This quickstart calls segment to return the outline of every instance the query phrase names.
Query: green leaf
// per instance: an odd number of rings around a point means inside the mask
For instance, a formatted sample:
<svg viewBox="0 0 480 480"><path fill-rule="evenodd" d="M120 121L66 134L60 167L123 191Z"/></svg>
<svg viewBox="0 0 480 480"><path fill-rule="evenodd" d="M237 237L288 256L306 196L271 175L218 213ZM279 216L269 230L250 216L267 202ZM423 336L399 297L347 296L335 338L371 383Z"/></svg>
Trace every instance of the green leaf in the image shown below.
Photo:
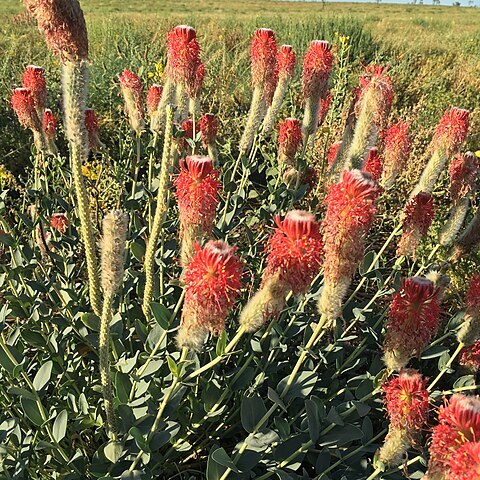
<svg viewBox="0 0 480 480"><path fill-rule="evenodd" d="M67 410L62 410L56 418L53 425L53 436L56 441L59 442L65 437L67 427L68 419L68 414Z"/></svg>
<svg viewBox="0 0 480 480"><path fill-rule="evenodd" d="M150 306L153 316L156 322L165 330L167 330L169 326L170 316L171 316L169 311L163 304L152 302Z"/></svg>
<svg viewBox="0 0 480 480"><path fill-rule="evenodd" d="M270 387L268 387L267 395L270 400L275 404L279 406L284 412L288 412L283 402L278 394L275 390Z"/></svg>
<svg viewBox="0 0 480 480"><path fill-rule="evenodd" d="M47 385L50 380L52 371L53 363L52 361L48 361L42 365L35 376L33 381L33 385L36 391L40 391Z"/></svg>
<svg viewBox="0 0 480 480"><path fill-rule="evenodd" d="M212 450L209 455L207 462L206 474L207 480L219 480L222 476L227 468L220 464L213 459L213 454L216 450Z"/></svg>
<svg viewBox="0 0 480 480"><path fill-rule="evenodd" d="M362 430L356 426L348 424L344 426L340 426L336 427L320 439L320 443L323 445L327 445L339 447L349 443L355 440L362 439L364 434Z"/></svg>
<svg viewBox="0 0 480 480"><path fill-rule="evenodd" d="M225 450L222 448L218 448L212 452L212 460L221 465L231 469L234 473L239 473L239 471L235 464L232 461Z"/></svg>
<svg viewBox="0 0 480 480"><path fill-rule="evenodd" d="M115 375L115 387L117 398L119 399L120 403L124 404L128 403L130 393L132 385L129 379L129 376L121 372L117 371Z"/></svg>
<svg viewBox="0 0 480 480"><path fill-rule="evenodd" d="M15 241L13 237L9 234L4 232L0 232L0 243L5 245L13 247L15 245Z"/></svg>
<svg viewBox="0 0 480 480"><path fill-rule="evenodd" d="M221 356L224 352L227 342L227 335L226 330L223 330L217 341L216 348L216 352L217 356Z"/></svg>
<svg viewBox="0 0 480 480"><path fill-rule="evenodd" d="M43 422L42 416L38 406L37 402L29 398L21 397L20 401L23 410L25 414L32 423L37 426L42 426Z"/></svg>
<svg viewBox="0 0 480 480"><path fill-rule="evenodd" d="M142 434L140 430L136 427L132 427L129 431L129 434L134 438L136 443L138 447L146 453L150 453L150 448L148 443Z"/></svg>
<svg viewBox="0 0 480 480"><path fill-rule="evenodd" d="M318 376L315 372L311 371L302 371L297 374L294 379L289 389L284 398L287 403L296 398L306 398L312 391L317 381ZM277 390L282 391L285 387L288 381L289 375L281 380L278 386Z"/></svg>
<svg viewBox="0 0 480 480"><path fill-rule="evenodd" d="M261 397L257 394L253 395L255 396L249 397L244 396L241 405L241 422L243 427L247 432L252 433L259 422L266 413L266 408L264 403Z"/></svg>
<svg viewBox="0 0 480 480"><path fill-rule="evenodd" d="M23 368L22 364L24 359L23 355L14 347L5 344L0 346L0 365L14 378L18 375Z"/></svg>
<svg viewBox="0 0 480 480"><path fill-rule="evenodd" d="M167 362L170 370L172 374L176 377L178 377L178 366L173 358L169 356L168 358L167 356Z"/></svg>
<svg viewBox="0 0 480 480"><path fill-rule="evenodd" d="M316 402L312 400L305 400L305 407L307 415L308 425L310 437L312 442L316 443L320 435L320 429L321 425L320 423L319 414Z"/></svg>
<svg viewBox="0 0 480 480"><path fill-rule="evenodd" d="M104 454L107 459L112 463L115 464L121 458L123 451L123 447L121 443L117 441L111 441L105 446L104 450Z"/></svg>

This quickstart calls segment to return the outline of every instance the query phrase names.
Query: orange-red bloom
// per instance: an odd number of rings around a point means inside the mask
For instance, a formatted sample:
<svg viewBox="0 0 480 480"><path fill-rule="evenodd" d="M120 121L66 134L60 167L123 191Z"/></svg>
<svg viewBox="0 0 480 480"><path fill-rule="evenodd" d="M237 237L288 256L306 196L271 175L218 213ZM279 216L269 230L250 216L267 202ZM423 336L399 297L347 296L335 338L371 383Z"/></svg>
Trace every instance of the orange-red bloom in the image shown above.
<svg viewBox="0 0 480 480"><path fill-rule="evenodd" d="M69 222L67 217L66 214L62 213L54 213L51 218L51 227L56 230L62 234L64 234L68 228Z"/></svg>
<svg viewBox="0 0 480 480"><path fill-rule="evenodd" d="M43 131L46 137L54 140L56 136L57 119L54 113L49 109L45 109L42 121Z"/></svg>
<svg viewBox="0 0 480 480"><path fill-rule="evenodd" d="M369 150L367 158L363 167L363 171L370 173L375 181L379 180L382 174L383 169L383 165L382 160L376 147Z"/></svg>
<svg viewBox="0 0 480 480"><path fill-rule="evenodd" d="M22 87L29 89L34 100L36 111L40 119L45 108L47 95L46 82L44 75L45 69L39 66L28 65L22 76Z"/></svg>
<svg viewBox="0 0 480 480"><path fill-rule="evenodd" d="M317 97L319 102L326 94L328 79L333 62L333 57L329 43L325 41L313 40L305 55L304 60L302 76L302 86L304 99L311 97Z"/></svg>
<svg viewBox="0 0 480 480"><path fill-rule="evenodd" d="M449 480L478 480L480 477L480 441L475 442L467 442L458 449L451 459L451 468L449 476Z"/></svg>
<svg viewBox="0 0 480 480"><path fill-rule="evenodd" d="M277 226L274 233L269 240L268 247L267 266L263 275L263 283L277 275L281 283L287 286L296 294L305 293L313 280L320 270L323 256L323 244L319 226L312 213L300 210L294 210L287 213L283 221L277 216L275 220Z"/></svg>
<svg viewBox="0 0 480 480"><path fill-rule="evenodd" d="M146 103L147 107L147 112L151 117L158 109L159 104L162 96L163 88L162 86L157 84L153 84L149 89L147 93Z"/></svg>
<svg viewBox="0 0 480 480"><path fill-rule="evenodd" d="M276 61L277 63L276 68L276 72L279 79L284 78L290 79L293 77L296 60L296 55L295 51L291 45L282 45L279 49L277 54Z"/></svg>
<svg viewBox="0 0 480 480"><path fill-rule="evenodd" d="M267 89L267 85L275 81L275 74L277 47L277 43L275 38L275 34L273 30L266 28L260 28L255 31L251 44L250 54L251 60L252 81L254 86L263 86Z"/></svg>
<svg viewBox="0 0 480 480"><path fill-rule="evenodd" d="M452 160L449 171L450 177L450 194L454 204L466 196L475 188L479 172L479 165L476 155L471 152L468 152L464 154L459 154Z"/></svg>
<svg viewBox="0 0 480 480"><path fill-rule="evenodd" d="M441 119L437 127L432 143L435 149L440 147L445 148L445 155L448 157L452 156L459 148L465 139L467 135L469 127L469 111L464 109L454 107L447 111Z"/></svg>
<svg viewBox="0 0 480 480"><path fill-rule="evenodd" d="M36 131L40 131L40 122L35 107L35 102L30 90L26 88L16 88L13 92L11 99L12 107L16 114L21 125L25 128L29 128Z"/></svg>
<svg viewBox="0 0 480 480"><path fill-rule="evenodd" d="M216 139L218 131L218 119L214 114L210 113L205 113L200 119L199 123L199 127L201 132L202 140L203 147L205 148L209 145L215 144Z"/></svg>
<svg viewBox="0 0 480 480"><path fill-rule="evenodd" d="M296 153L302 141L302 133L299 121L294 118L288 118L279 124L279 161L294 164Z"/></svg>
<svg viewBox="0 0 480 480"><path fill-rule="evenodd" d="M411 138L408 133L410 127L410 123L400 121L389 126L385 133L384 140L383 158L384 160L384 170L383 177L385 181L385 186L390 186L400 172L402 172L406 165L410 154L411 142Z"/></svg>

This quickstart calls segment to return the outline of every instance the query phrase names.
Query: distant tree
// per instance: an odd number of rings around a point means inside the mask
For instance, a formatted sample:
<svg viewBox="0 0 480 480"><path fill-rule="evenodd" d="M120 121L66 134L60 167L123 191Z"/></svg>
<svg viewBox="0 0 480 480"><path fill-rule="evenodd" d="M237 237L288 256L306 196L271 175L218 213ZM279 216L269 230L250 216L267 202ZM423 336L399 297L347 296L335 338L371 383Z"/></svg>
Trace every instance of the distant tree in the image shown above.
<svg viewBox="0 0 480 480"><path fill-rule="evenodd" d="M440 5L440 0L432 0L433 5Z"/></svg>
<svg viewBox="0 0 480 480"><path fill-rule="evenodd" d="M457 6L457 7L461 5L460 2L456 1L454 1L453 4L453 6Z"/></svg>

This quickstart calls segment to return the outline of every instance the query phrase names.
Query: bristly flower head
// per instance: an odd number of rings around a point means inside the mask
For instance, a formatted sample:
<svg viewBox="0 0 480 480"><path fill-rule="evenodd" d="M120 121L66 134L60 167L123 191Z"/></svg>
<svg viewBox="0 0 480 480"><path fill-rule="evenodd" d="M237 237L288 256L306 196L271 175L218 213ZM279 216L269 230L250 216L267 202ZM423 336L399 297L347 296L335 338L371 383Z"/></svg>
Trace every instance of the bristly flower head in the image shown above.
<svg viewBox="0 0 480 480"><path fill-rule="evenodd" d="M199 226L204 233L210 233L219 199L218 198L220 184L218 180L218 172L214 169L212 160L208 157L195 155L186 157L185 161L181 161L180 168L180 173L175 181L176 195L178 201L182 231L190 227Z"/></svg>
<svg viewBox="0 0 480 480"><path fill-rule="evenodd" d="M438 124L432 143L435 148L445 148L445 155L448 157L452 156L459 148L465 139L467 135L469 127L469 111L455 107L446 112Z"/></svg>
<svg viewBox="0 0 480 480"><path fill-rule="evenodd" d="M480 399L476 396L467 396L456 394L451 397L448 404L440 408L438 419L438 425L434 427L430 449L430 459L428 472L433 474L438 473L444 474L446 478L451 479L452 458L459 449L465 444L469 442L476 442L480 437Z"/></svg>
<svg viewBox="0 0 480 480"><path fill-rule="evenodd" d="M408 369L400 371L399 377L393 378L385 383L382 388L385 395L385 402L389 419L392 427L395 428L419 429L425 424L428 418L429 406L429 394L426 388L426 380L415 370Z"/></svg>
<svg viewBox="0 0 480 480"><path fill-rule="evenodd" d="M288 118L279 124L279 153L278 158L281 163L288 163L293 165L295 162L295 155L302 141L302 133L299 120L293 118Z"/></svg>
<svg viewBox="0 0 480 480"><path fill-rule="evenodd" d="M390 187L396 178L404 169L407 163L410 154L411 142L411 138L409 135L410 123L400 121L389 126L384 137L384 144L383 157L384 161L383 180L383 185L386 187Z"/></svg>
<svg viewBox="0 0 480 480"><path fill-rule="evenodd" d="M356 269L358 262L363 258L363 243L364 237L372 225L376 209L375 203L380 191L370 174L356 170L342 172L340 181L330 187L325 201L327 210L323 223L325 256L324 270L326 278L333 283L344 277L351 278Z"/></svg>
<svg viewBox="0 0 480 480"><path fill-rule="evenodd" d="M438 300L438 291L430 280L418 277L402 279L402 287L394 296L388 314L387 331L384 344L385 360L387 367L393 370L398 370L406 365L409 359L421 353L437 330L439 321L440 306Z"/></svg>
<svg viewBox="0 0 480 480"><path fill-rule="evenodd" d="M207 328L213 334L219 334L223 331L225 319L230 309L233 305L241 289L241 279L243 268L242 263L235 254L236 248L230 246L224 242L211 240L202 249L197 243L195 247L196 252L187 267L184 275L185 287L185 297L181 329L187 329L199 327Z"/></svg>
<svg viewBox="0 0 480 480"><path fill-rule="evenodd" d="M83 13L78 0L23 0L25 5L29 11L37 20L39 29L45 35L47 44L53 52L63 60L75 61L88 59L88 41L86 25Z"/></svg>
<svg viewBox="0 0 480 480"><path fill-rule="evenodd" d="M333 57L329 43L325 41L313 40L305 55L304 60L302 76L303 99L313 96L320 98L324 97L326 92L328 79L333 63Z"/></svg>
<svg viewBox="0 0 480 480"><path fill-rule="evenodd" d="M43 132L47 138L55 139L56 135L57 119L54 113L49 109L45 109L44 112L42 122Z"/></svg>
<svg viewBox="0 0 480 480"><path fill-rule="evenodd" d="M218 119L214 114L210 113L205 113L200 119L199 123L199 127L201 132L202 140L203 147L205 148L209 145L215 145L216 139L218 132Z"/></svg>
<svg viewBox="0 0 480 480"><path fill-rule="evenodd" d="M67 216L63 213L54 213L51 218L51 227L56 230L63 234L65 233L68 227L69 223Z"/></svg>
<svg viewBox="0 0 480 480"><path fill-rule="evenodd" d="M456 204L460 199L464 198L475 188L477 179L479 174L479 165L476 155L472 152L468 152L464 154L457 154L451 163L449 172L450 176L450 193L453 203Z"/></svg>
<svg viewBox="0 0 480 480"><path fill-rule="evenodd" d="M120 86L124 101L125 112L129 118L129 119L132 128L139 136L144 129L144 111L143 102L142 83L139 76L127 69L125 69L123 73L119 78Z"/></svg>
<svg viewBox="0 0 480 480"><path fill-rule="evenodd" d="M25 128L29 128L35 131L40 131L40 122L35 107L35 102L30 90L26 88L16 88L13 92L11 99L12 107L16 114L21 125Z"/></svg>
<svg viewBox="0 0 480 480"><path fill-rule="evenodd" d="M147 95L146 102L148 115L152 116L157 110L162 96L163 89L162 85L154 84L149 88Z"/></svg>
<svg viewBox="0 0 480 480"><path fill-rule="evenodd" d="M294 210L287 213L283 221L277 216L275 220L277 226L274 233L269 240L268 249L267 265L263 277L263 283L278 274L280 283L287 286L296 294L305 293L308 289L311 282L320 271L323 254L323 244L319 226L312 213L300 210Z"/></svg>
<svg viewBox="0 0 480 480"><path fill-rule="evenodd" d="M267 88L270 82L270 87L275 78L275 72L277 48L277 44L274 31L267 28L260 28L255 31L251 44L250 54L251 60L252 81L254 86L263 86Z"/></svg>
<svg viewBox="0 0 480 480"><path fill-rule="evenodd" d="M480 369L480 341L476 341L473 345L464 347L461 352L460 358L459 360L459 364L464 366L473 371L476 372Z"/></svg>
<svg viewBox="0 0 480 480"><path fill-rule="evenodd" d="M373 147L369 152L367 158L363 167L363 171L370 173L375 181L379 180L382 174L383 168L383 164L377 148Z"/></svg>
<svg viewBox="0 0 480 480"><path fill-rule="evenodd" d="M36 110L40 119L43 115L43 112L45 108L47 95L46 82L44 75L45 69L39 66L28 65L22 76L22 87L29 89L34 100Z"/></svg>
<svg viewBox="0 0 480 480"><path fill-rule="evenodd" d="M466 297L466 304L468 309L480 309L480 273L472 276L470 285L469 290Z"/></svg>
<svg viewBox="0 0 480 480"><path fill-rule="evenodd" d="M201 64L200 57L200 47L197 38L195 29L189 26L183 25L179 25L170 30L167 40L168 74L175 83L183 84L189 90L189 94L194 91L198 82L197 75L197 70Z"/></svg>
<svg viewBox="0 0 480 480"><path fill-rule="evenodd" d="M187 140L193 140L194 127L193 118L188 118L181 123L180 127L184 134L177 139L177 143L180 156L185 156L189 150L191 152L191 148Z"/></svg>
<svg viewBox="0 0 480 480"><path fill-rule="evenodd" d="M85 110L85 126L88 136L89 147L92 152L96 152L104 146L100 140L99 135L99 129L98 120L95 111L89 108Z"/></svg>
<svg viewBox="0 0 480 480"><path fill-rule="evenodd" d="M467 442L458 449L451 460L451 467L449 476L449 480L478 480L480 477L480 441L475 442Z"/></svg>
<svg viewBox="0 0 480 480"><path fill-rule="evenodd" d="M329 110L332 97L331 91L327 91L325 97L320 99L319 105L318 126L321 126L324 122Z"/></svg>
<svg viewBox="0 0 480 480"><path fill-rule="evenodd" d="M434 207L433 196L427 192L420 192L411 199L406 205L403 214L403 233L398 245L397 251L397 255L414 256L420 240L426 235L431 224L435 213Z"/></svg>
<svg viewBox="0 0 480 480"><path fill-rule="evenodd" d="M292 79L294 72L296 60L296 55L295 51L291 45L282 45L279 49L277 54L276 61L276 71L279 79L285 78L288 79Z"/></svg>
<svg viewBox="0 0 480 480"><path fill-rule="evenodd" d="M381 131L386 125L388 116L390 112L394 96L394 88L390 77L387 73L388 67L371 65L366 68L366 73L360 79L360 87L359 100L357 103L357 109L364 107L372 111L373 115L373 121ZM369 104L364 106L364 100Z"/></svg>
<svg viewBox="0 0 480 480"><path fill-rule="evenodd" d="M327 152L327 163L330 168L333 164L337 155L339 149L342 143L341 141L335 141L329 148Z"/></svg>

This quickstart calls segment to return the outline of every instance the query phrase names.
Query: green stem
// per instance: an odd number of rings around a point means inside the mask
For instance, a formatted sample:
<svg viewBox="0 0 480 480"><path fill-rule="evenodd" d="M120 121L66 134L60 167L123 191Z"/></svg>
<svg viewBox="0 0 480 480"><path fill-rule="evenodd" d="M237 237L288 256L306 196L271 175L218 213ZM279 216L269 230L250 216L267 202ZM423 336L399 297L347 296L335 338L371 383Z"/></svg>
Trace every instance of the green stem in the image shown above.
<svg viewBox="0 0 480 480"><path fill-rule="evenodd" d="M450 368L453 362L460 353L464 346L465 345L461 342L460 342L457 347L457 348L447 363L442 369L436 377L431 383L428 387L427 389L429 393L442 377L446 371Z"/></svg>

